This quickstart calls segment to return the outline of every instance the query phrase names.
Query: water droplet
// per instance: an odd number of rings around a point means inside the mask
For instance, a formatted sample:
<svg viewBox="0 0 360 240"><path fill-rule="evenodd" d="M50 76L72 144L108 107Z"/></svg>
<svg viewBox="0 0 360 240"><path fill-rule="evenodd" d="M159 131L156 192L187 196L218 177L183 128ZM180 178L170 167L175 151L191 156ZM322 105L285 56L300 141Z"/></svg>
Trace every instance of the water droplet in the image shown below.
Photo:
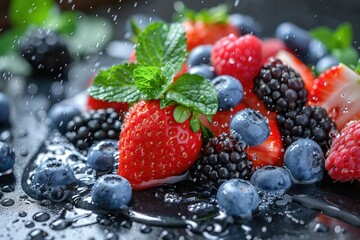
<svg viewBox="0 0 360 240"><path fill-rule="evenodd" d="M35 240L44 239L49 236L49 234L43 230L39 229L35 229L29 233L27 237L28 240Z"/></svg>
<svg viewBox="0 0 360 240"><path fill-rule="evenodd" d="M25 227L28 228L33 228L35 226L34 222L30 221L26 221L25 223Z"/></svg>
<svg viewBox="0 0 360 240"><path fill-rule="evenodd" d="M230 64L234 64L235 63L235 59L233 58L231 58L228 60Z"/></svg>
<svg viewBox="0 0 360 240"><path fill-rule="evenodd" d="M28 214L24 211L20 211L18 215L20 217L26 217L27 215Z"/></svg>
<svg viewBox="0 0 360 240"><path fill-rule="evenodd" d="M152 230L152 228L148 225L143 225L140 227L140 231L141 233L145 233L146 234L151 232Z"/></svg>
<svg viewBox="0 0 360 240"><path fill-rule="evenodd" d="M314 230L315 232L324 233L329 231L329 228L325 225L322 223L316 223L314 227Z"/></svg>
<svg viewBox="0 0 360 240"><path fill-rule="evenodd" d="M38 222L42 222L47 221L50 217L51 216L47 213L43 212L39 212L35 214L34 213L33 219Z"/></svg>
<svg viewBox="0 0 360 240"><path fill-rule="evenodd" d="M14 186L8 185L6 185L2 187L1 190L3 192L7 192L5 193L12 192L14 191Z"/></svg>
<svg viewBox="0 0 360 240"><path fill-rule="evenodd" d="M1 205L6 206L6 207L14 205L15 201L14 203L14 200L7 198L3 200L2 199Z"/></svg>

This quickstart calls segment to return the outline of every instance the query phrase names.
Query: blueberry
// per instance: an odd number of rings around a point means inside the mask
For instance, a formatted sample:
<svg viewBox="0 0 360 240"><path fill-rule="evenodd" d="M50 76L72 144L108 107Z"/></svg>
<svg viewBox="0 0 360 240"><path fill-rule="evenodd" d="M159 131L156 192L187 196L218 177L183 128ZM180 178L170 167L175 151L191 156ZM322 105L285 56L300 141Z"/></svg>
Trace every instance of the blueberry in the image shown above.
<svg viewBox="0 0 360 240"><path fill-rule="evenodd" d="M254 186L248 181L243 180L239 179L232 179L223 183L219 188L217 192L217 198L219 206L225 210L228 214L237 217L246 218L251 217L253 211L258 207L259 203L259 197L257 192Z"/></svg>
<svg viewBox="0 0 360 240"><path fill-rule="evenodd" d="M35 169L31 189L35 192L38 197L43 197L48 198L55 201L60 201L64 200L67 196L70 190L77 182L73 170L69 166L64 164L58 159L50 159Z"/></svg>
<svg viewBox="0 0 360 240"><path fill-rule="evenodd" d="M111 174L107 174L109 175L104 175L97 180L93 188L92 201L97 205L102 208L112 210L119 209L125 205L129 204L132 196L132 191L131 186L127 179L117 175Z"/></svg>
<svg viewBox="0 0 360 240"><path fill-rule="evenodd" d="M87 156L87 163L89 167L99 172L108 172L112 170L115 162L115 153L117 150L118 146L117 141L113 140L103 140L98 143L93 145L90 149Z"/></svg>
<svg viewBox="0 0 360 240"><path fill-rule="evenodd" d="M276 192L283 191L285 192L291 187L292 183L291 176L289 172L285 168L273 166L266 166L256 170L251 177L250 182L259 189L260 189L266 192Z"/></svg>
<svg viewBox="0 0 360 240"><path fill-rule="evenodd" d="M196 74L201 76L205 78L206 79L211 80L216 77L213 67L208 65L199 65L197 66L196 66L189 68L188 73L192 74Z"/></svg>
<svg viewBox="0 0 360 240"><path fill-rule="evenodd" d="M257 22L256 22L254 18L250 16L241 14L231 14L229 17L229 22L234 26L240 31L241 35L250 34L252 34L258 36L260 35L262 30L262 26Z"/></svg>
<svg viewBox="0 0 360 240"><path fill-rule="evenodd" d="M64 134L66 131L67 126L68 122L72 120L74 116L80 114L80 111L76 106L68 104L60 103L55 103L50 109L48 113L48 117L50 121L50 129L58 129L59 131L60 132Z"/></svg>
<svg viewBox="0 0 360 240"><path fill-rule="evenodd" d="M321 73L330 68L339 64L339 62L337 58L335 56L328 54L320 59L317 63L315 68L316 72L320 74Z"/></svg>
<svg viewBox="0 0 360 240"><path fill-rule="evenodd" d="M310 139L303 139L301 138L294 142L286 149L284 157L284 165L289 169L292 176L295 182L300 183L309 184L321 181L323 177L324 168L324 164L323 153L321 147L314 141Z"/></svg>
<svg viewBox="0 0 360 240"><path fill-rule="evenodd" d="M212 50L212 45L200 45L191 50L188 57L187 64L190 66L188 67L192 67L204 64L206 65L210 65L210 58Z"/></svg>
<svg viewBox="0 0 360 240"><path fill-rule="evenodd" d="M0 92L0 126L3 125L8 125L9 123L10 109L9 104L9 100L7 96L4 93Z"/></svg>
<svg viewBox="0 0 360 240"><path fill-rule="evenodd" d="M230 76L226 75L222 75L215 78L211 81L214 86L218 96L218 103L219 111L225 111L235 107L240 103L243 98L243 88L239 80Z"/></svg>
<svg viewBox="0 0 360 240"><path fill-rule="evenodd" d="M307 55L306 63L311 64L309 65L314 65L323 57L327 54L327 49L325 45L320 41L315 39L311 39L309 43L308 49L307 51L308 57Z"/></svg>
<svg viewBox="0 0 360 240"><path fill-rule="evenodd" d="M311 40L311 37L307 31L299 27L292 23L287 22L280 24L277 28L275 34L275 36L283 41L287 47L294 51L302 60L306 60L307 53L309 44Z"/></svg>
<svg viewBox="0 0 360 240"><path fill-rule="evenodd" d="M258 145L262 143L267 139L270 134L270 129L267 122L266 118L261 115L258 111L251 109L245 109L236 113L231 120L230 125L230 131L240 134L241 138L250 146L254 146Z"/></svg>
<svg viewBox="0 0 360 240"><path fill-rule="evenodd" d="M0 176L6 175L11 173L15 162L15 154L13 149L9 144L0 141Z"/></svg>

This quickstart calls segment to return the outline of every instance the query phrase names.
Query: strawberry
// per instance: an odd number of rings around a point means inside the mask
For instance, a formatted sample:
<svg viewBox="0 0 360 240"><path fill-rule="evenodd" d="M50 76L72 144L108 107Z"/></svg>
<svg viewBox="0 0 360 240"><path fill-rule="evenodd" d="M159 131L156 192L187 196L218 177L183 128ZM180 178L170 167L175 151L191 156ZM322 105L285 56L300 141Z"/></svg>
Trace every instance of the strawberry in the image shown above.
<svg viewBox="0 0 360 240"><path fill-rule="evenodd" d="M220 39L230 34L234 34L239 36L240 34L237 28L229 23L228 18L227 8L223 4L218 6L210 9L205 9L198 13L192 10L183 8L180 13L182 15L185 17L183 24L185 28L187 41L187 50L189 51L198 46L208 44L213 44Z"/></svg>
<svg viewBox="0 0 360 240"><path fill-rule="evenodd" d="M346 123L352 120L360 119L360 75L355 72L343 64L331 68L320 75L316 80L310 94L310 99L312 104L321 106L327 110L329 116L333 118L339 130L342 129Z"/></svg>
<svg viewBox="0 0 360 240"><path fill-rule="evenodd" d="M350 181L355 180L360 181L360 121L354 121L345 126L338 137L334 138L329 152L329 155L325 162L325 166L327 171L331 178L335 180L342 181Z"/></svg>
<svg viewBox="0 0 360 240"><path fill-rule="evenodd" d="M118 174L124 177L130 181L134 189L142 189L144 184L149 181L157 179L162 179L171 176L176 176L185 172L196 160L202 145L201 133L192 131L190 127L190 118L182 123L178 123L173 117L175 106L171 106L161 109L159 101L154 100L152 101L142 101L135 104L125 119L119 142L119 165Z"/></svg>
<svg viewBox="0 0 360 240"><path fill-rule="evenodd" d="M217 75L228 75L232 76L236 78L241 82L245 92L247 92L253 88L253 81L259 72L262 66L262 45L261 40L254 36L250 34L243 36L238 38L235 34L231 34L221 39L214 45L213 50L211 54L211 61L213 65L215 71Z"/></svg>
<svg viewBox="0 0 360 240"><path fill-rule="evenodd" d="M253 167L260 167L268 165L272 165L281 166L282 164L284 152L280 133L275 120L269 120L270 135L266 141L261 144L257 146L249 147L247 151L248 158L253 161Z"/></svg>
<svg viewBox="0 0 360 240"><path fill-rule="evenodd" d="M274 57L278 54L277 53L283 50L287 51L288 49L284 43L284 42L279 39L275 38L269 38L271 39L267 39L263 40L262 44L263 56L263 60L262 65L263 65L267 62L270 57Z"/></svg>
<svg viewBox="0 0 360 240"><path fill-rule="evenodd" d="M283 63L287 65L296 71L300 75L303 80L305 84L305 88L306 88L308 92L310 92L315 80L315 77L311 70L299 59L296 56L289 52L285 51L280 51L275 57L275 58L280 59Z"/></svg>
<svg viewBox="0 0 360 240"><path fill-rule="evenodd" d="M88 91L91 96L101 100L134 103L128 114L126 115L119 141L119 164L118 173L128 180L134 189L143 189L159 185L177 176L186 172L197 159L202 145L202 137L208 137L208 130L201 124L200 115L212 116L216 112L218 105L217 94L211 82L200 76L186 73L181 75L174 81L175 76L186 66L186 44L185 31L182 25L177 23L169 25L157 22L149 25L138 36L138 42L136 46L136 64L130 62L114 66L109 69L100 71Z"/></svg>

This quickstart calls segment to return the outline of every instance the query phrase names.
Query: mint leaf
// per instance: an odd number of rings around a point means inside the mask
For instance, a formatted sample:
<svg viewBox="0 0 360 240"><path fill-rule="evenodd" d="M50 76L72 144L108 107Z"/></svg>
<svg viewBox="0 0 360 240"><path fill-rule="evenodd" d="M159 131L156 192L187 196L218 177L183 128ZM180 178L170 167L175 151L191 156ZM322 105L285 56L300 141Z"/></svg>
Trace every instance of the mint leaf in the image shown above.
<svg viewBox="0 0 360 240"><path fill-rule="evenodd" d="M134 76L135 83L138 89L151 99L159 99L165 91L167 87L166 83L166 79L164 79L161 75L161 68L157 67L145 66L140 66L135 69L133 73L133 78Z"/></svg>
<svg viewBox="0 0 360 240"><path fill-rule="evenodd" d="M203 142L205 142L205 143L209 141L210 139L214 137L214 135L210 129L204 125L202 123L201 127L202 135Z"/></svg>
<svg viewBox="0 0 360 240"><path fill-rule="evenodd" d="M310 31L310 35L314 38L320 41L325 45L328 50L332 49L336 47L336 43L334 39L333 31L330 28L326 27L318 27L316 28L315 28Z"/></svg>
<svg viewBox="0 0 360 240"><path fill-rule="evenodd" d="M330 52L339 60L339 62L343 63L347 65L356 65L357 62L359 58L359 54L358 53L352 46L342 49L334 49Z"/></svg>
<svg viewBox="0 0 360 240"><path fill-rule="evenodd" d="M344 23L340 25L339 25L335 31L334 33L334 37L336 41L337 48L346 48L350 46L351 46L351 42L353 37L352 28L351 24L349 23Z"/></svg>
<svg viewBox="0 0 360 240"><path fill-rule="evenodd" d="M126 63L124 64L115 66L109 69L100 71L94 80L92 84L88 89L89 95L97 99L105 100L113 102L126 102L133 103L138 101L144 98L142 92L139 91L136 86L132 75L136 65L132 63Z"/></svg>
<svg viewBox="0 0 360 240"><path fill-rule="evenodd" d="M61 34L69 34L73 33L76 29L77 19L77 14L76 14L72 11L66 11L58 14L51 15L45 22L44 24L46 28L48 28L52 29Z"/></svg>
<svg viewBox="0 0 360 240"><path fill-rule="evenodd" d="M171 85L164 98L175 101L181 105L185 106L191 109L192 111L207 115L211 115L217 113L218 104L217 95L213 85L212 86L211 82L198 75L184 74L179 77L176 82Z"/></svg>
<svg viewBox="0 0 360 240"><path fill-rule="evenodd" d="M136 58L139 65L162 67L167 63L172 65L175 72L178 72L181 68L186 59L186 50L187 46L186 45L185 30L181 24L176 23L169 25L164 23L156 22L147 26L145 30L139 35L138 39L138 43L136 46Z"/></svg>
<svg viewBox="0 0 360 240"><path fill-rule="evenodd" d="M195 133L199 131L201 126L201 123L199 117L195 114L193 114L190 120L190 126L193 132L195 132Z"/></svg>
<svg viewBox="0 0 360 240"><path fill-rule="evenodd" d="M191 114L191 110L186 107L185 107L181 105L177 105L174 110L173 116L176 122L181 123L185 122L190 116Z"/></svg>
<svg viewBox="0 0 360 240"><path fill-rule="evenodd" d="M15 27L24 28L30 25L34 24L40 26L45 22L50 15L52 11L57 8L55 1L51 0L41 0L43 1L35 0L11 0L10 3L9 15L11 24Z"/></svg>
<svg viewBox="0 0 360 240"><path fill-rule="evenodd" d="M4 55L11 52L16 52L17 44L17 43L21 36L24 32L24 29L20 28L12 28L1 34L0 35L0 55Z"/></svg>

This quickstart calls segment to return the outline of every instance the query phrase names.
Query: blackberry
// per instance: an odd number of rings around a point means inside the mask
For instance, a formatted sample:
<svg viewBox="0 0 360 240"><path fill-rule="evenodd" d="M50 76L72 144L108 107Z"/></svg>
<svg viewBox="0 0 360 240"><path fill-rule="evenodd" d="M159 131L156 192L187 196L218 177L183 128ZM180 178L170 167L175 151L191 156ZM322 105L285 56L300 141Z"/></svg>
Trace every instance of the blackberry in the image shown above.
<svg viewBox="0 0 360 240"><path fill-rule="evenodd" d="M331 144L331 136L336 130L336 125L333 121L328 115L325 109L317 106L304 106L302 108L290 111L284 114L277 114L277 123L279 127L280 132L282 136L284 146L287 147L292 143L297 140L301 138L308 138L313 140L319 144L324 152L328 149Z"/></svg>
<svg viewBox="0 0 360 240"><path fill-rule="evenodd" d="M238 140L234 137L226 133L222 133L217 137L211 139L203 149L200 157L190 170L190 174L194 181L204 185L204 184L211 185L215 187L219 187L224 182L230 179L237 178L248 179L252 171L252 162L248 159L245 150L246 146L245 142Z"/></svg>
<svg viewBox="0 0 360 240"><path fill-rule="evenodd" d="M254 82L254 92L259 98L264 103L268 110L273 111L280 113L285 113L292 110L296 108L300 108L305 105L308 95L304 82L299 74L289 67L282 64L280 60L273 58L268 62L264 65Z"/></svg>
<svg viewBox="0 0 360 240"><path fill-rule="evenodd" d="M69 52L67 47L60 37L57 33L48 29L37 29L37 30L29 32L26 35L20 42L19 46L19 50L21 54L30 64L32 67L34 75L51 75L56 76L59 74L64 73L66 66L70 64L72 60Z"/></svg>
<svg viewBox="0 0 360 240"><path fill-rule="evenodd" d="M67 126L67 130L65 134L66 138L80 151L86 151L93 143L101 140L108 139L118 140L121 128L121 120L119 114L112 108L106 109L92 110L88 112L84 112L79 115L74 116L73 119L68 122Z"/></svg>

